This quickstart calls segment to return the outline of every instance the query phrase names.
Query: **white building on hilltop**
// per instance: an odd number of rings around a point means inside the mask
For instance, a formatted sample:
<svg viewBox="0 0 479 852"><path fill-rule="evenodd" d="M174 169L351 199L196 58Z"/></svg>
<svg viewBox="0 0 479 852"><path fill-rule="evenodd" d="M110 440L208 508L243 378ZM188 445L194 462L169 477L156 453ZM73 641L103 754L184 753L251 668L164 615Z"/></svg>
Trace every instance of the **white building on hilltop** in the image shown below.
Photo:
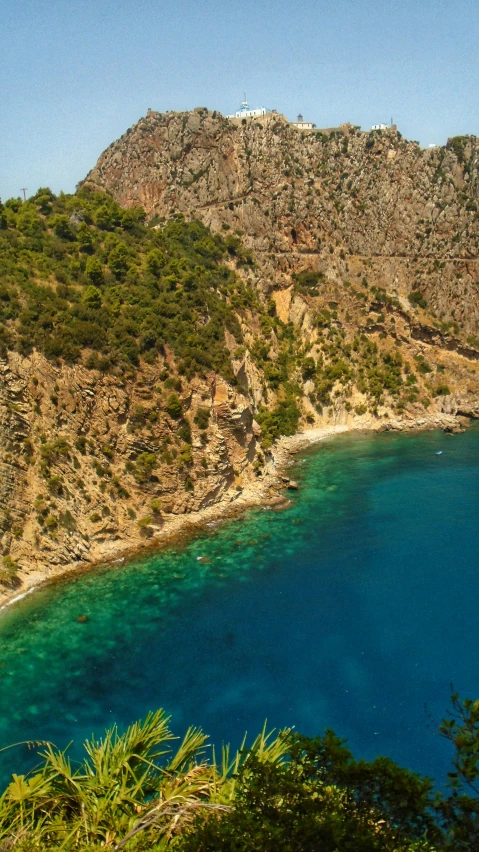
<svg viewBox="0 0 479 852"><path fill-rule="evenodd" d="M225 117L228 119L256 118L257 117L264 116L272 111L264 107L253 109L250 108L248 103L245 98L240 107L234 114L228 115Z"/></svg>
<svg viewBox="0 0 479 852"><path fill-rule="evenodd" d="M304 121L302 114L298 114L296 122L291 122L292 126L302 130L311 130L316 128L316 124L308 121Z"/></svg>
<svg viewBox="0 0 479 852"><path fill-rule="evenodd" d="M387 130L388 128L389 127L385 124L381 123L377 124L374 124L371 128L372 131L383 130Z"/></svg>

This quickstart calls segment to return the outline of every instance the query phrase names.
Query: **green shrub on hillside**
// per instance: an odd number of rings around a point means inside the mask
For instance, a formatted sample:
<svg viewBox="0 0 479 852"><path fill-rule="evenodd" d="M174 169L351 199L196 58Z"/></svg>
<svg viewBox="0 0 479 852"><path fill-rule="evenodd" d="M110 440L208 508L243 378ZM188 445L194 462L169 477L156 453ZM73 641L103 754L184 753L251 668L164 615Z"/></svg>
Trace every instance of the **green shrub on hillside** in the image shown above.
<svg viewBox="0 0 479 852"><path fill-rule="evenodd" d="M297 431L299 420L301 413L296 401L296 396L294 392L291 388L287 388L284 399L278 402L275 407L269 410L263 407L258 410L256 418L262 429L262 446L266 448L270 447L275 440L282 435L293 435Z"/></svg>
<svg viewBox="0 0 479 852"><path fill-rule="evenodd" d="M165 407L168 414L175 420L180 418L182 413L182 406L181 402L176 393L171 393L169 396Z"/></svg>
<svg viewBox="0 0 479 852"><path fill-rule="evenodd" d="M200 430L204 430L207 429L209 420L210 413L209 409L199 407L194 418L194 421Z"/></svg>
<svg viewBox="0 0 479 852"><path fill-rule="evenodd" d="M154 453L146 452L142 452L137 457L134 464L133 474L138 483L145 483L149 481L153 471L158 465L157 458Z"/></svg>
<svg viewBox="0 0 479 852"><path fill-rule="evenodd" d="M17 576L19 568L16 562L7 554L2 559L0 566L0 585L11 589L20 584Z"/></svg>
<svg viewBox="0 0 479 852"><path fill-rule="evenodd" d="M421 292L416 290L410 292L408 298L411 305L415 306L419 306L425 309L429 303L427 301Z"/></svg>

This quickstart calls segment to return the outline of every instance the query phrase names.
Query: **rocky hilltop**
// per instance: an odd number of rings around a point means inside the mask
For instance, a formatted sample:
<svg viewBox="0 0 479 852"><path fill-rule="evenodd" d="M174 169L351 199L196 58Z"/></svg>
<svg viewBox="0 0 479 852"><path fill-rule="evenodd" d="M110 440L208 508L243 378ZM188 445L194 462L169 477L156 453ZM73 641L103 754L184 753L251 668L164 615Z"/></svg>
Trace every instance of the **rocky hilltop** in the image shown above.
<svg viewBox="0 0 479 852"><path fill-rule="evenodd" d="M75 196L56 196L44 187L25 203L13 198L0 207L0 599L72 567L113 558L163 539L183 526L259 499L276 501L285 483L280 479L278 442L301 431L349 428L389 429L439 425L451 430L462 428L463 418L479 415L477 146L475 138L454 139L443 149L424 150L402 139L394 128L368 135L351 126L303 133L277 114L241 123L201 109L189 113L149 114L106 151Z"/></svg>
<svg viewBox="0 0 479 852"><path fill-rule="evenodd" d="M423 150L417 143L404 140L395 128L367 133L350 125L324 131L301 131L275 113L256 119L228 120L201 107L189 113L149 113L104 152L85 182L108 190L123 206L142 204L149 217L168 217L177 212L196 216L215 230L226 229L239 233L265 274L273 278L276 286L288 285L291 274L306 268L327 272L333 269L346 280L355 272L364 272L370 282L406 298L411 291L420 292L441 322L455 322L471 334L477 335L479 319L478 280L479 274L479 146L476 137L454 137L446 146Z"/></svg>

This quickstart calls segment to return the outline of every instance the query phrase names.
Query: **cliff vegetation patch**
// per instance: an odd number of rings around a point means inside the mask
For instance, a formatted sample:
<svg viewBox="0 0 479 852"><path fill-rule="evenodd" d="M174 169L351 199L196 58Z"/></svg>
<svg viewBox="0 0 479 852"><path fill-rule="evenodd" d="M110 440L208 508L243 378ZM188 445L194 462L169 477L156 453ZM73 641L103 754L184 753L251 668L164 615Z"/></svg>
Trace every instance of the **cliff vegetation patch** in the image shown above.
<svg viewBox="0 0 479 852"><path fill-rule="evenodd" d="M0 207L0 314L2 354L12 348L26 356L36 349L50 358L70 364L79 362L107 373L138 366L140 359L150 363L170 345L179 364L179 370L189 378L213 370L230 380L234 380L225 339L225 330L241 345L243 338L237 314L256 304L254 291L221 262L230 255L231 247L218 235L213 235L200 221L186 222L181 216L157 228L146 227L143 209L123 210L110 196L84 188L75 195L55 195L44 187L25 203L13 198Z"/></svg>

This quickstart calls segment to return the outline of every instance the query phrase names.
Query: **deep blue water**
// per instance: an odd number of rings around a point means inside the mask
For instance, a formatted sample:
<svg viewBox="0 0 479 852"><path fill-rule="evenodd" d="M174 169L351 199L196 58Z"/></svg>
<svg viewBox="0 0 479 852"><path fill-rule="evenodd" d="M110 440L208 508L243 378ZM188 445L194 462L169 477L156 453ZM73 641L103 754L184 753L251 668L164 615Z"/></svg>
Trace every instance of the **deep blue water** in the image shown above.
<svg viewBox="0 0 479 852"><path fill-rule="evenodd" d="M370 758L380 753L442 782L450 760L448 744L435 734L424 706L438 720L447 710L451 683L466 696L479 697L479 570L477 525L479 510L479 429L474 426L464 435L449 437L439 432L410 435L341 436L299 456L293 473L301 486L287 511L253 510L242 518L210 528L210 532L187 545L130 564L81 575L34 594L0 615L0 746L23 739L50 739L61 745L100 732L114 721L123 726L160 705L173 714L173 728L180 733L189 724L201 724L217 743L224 740L238 744L245 730L256 735L267 716L270 727L292 726L311 736L331 726L357 754ZM20 749L0 753L0 768L5 775L32 763L32 755ZM208 556L210 563L198 562L197 556Z"/></svg>

